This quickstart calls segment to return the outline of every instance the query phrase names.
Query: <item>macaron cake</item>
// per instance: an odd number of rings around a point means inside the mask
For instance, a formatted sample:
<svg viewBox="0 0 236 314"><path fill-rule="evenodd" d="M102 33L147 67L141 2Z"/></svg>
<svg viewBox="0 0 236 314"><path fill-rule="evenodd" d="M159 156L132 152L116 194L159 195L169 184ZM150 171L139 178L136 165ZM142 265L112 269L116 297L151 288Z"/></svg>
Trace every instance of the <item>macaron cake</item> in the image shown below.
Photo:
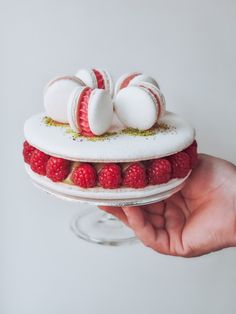
<svg viewBox="0 0 236 314"><path fill-rule="evenodd" d="M63 99L64 105L56 107L60 112L51 114L45 103L46 112L35 115L26 120L24 127L25 140L23 150L24 159L27 172L37 186L60 197L98 204L117 204L130 205L150 203L168 197L180 189L197 163L197 144L195 138L195 130L191 125L177 114L166 111L166 105L164 97L158 85L152 82L145 80L123 86L118 91L113 99L109 90L97 84L93 85L84 75L79 75L79 82ZM59 90L58 94L63 94L63 90Z"/></svg>

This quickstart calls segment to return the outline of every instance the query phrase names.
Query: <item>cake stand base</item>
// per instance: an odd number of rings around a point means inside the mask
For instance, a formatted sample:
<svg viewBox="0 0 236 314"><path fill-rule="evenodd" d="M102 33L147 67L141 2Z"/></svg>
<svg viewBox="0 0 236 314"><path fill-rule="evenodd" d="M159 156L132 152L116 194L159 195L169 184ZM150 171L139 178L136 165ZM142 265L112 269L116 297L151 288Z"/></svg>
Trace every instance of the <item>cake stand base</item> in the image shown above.
<svg viewBox="0 0 236 314"><path fill-rule="evenodd" d="M74 217L71 224L71 228L75 234L75 235L84 240L94 243L103 245L118 246L126 244L131 244L137 241L131 229L130 229L117 219L113 216L102 211L95 206L91 205L81 212Z"/></svg>

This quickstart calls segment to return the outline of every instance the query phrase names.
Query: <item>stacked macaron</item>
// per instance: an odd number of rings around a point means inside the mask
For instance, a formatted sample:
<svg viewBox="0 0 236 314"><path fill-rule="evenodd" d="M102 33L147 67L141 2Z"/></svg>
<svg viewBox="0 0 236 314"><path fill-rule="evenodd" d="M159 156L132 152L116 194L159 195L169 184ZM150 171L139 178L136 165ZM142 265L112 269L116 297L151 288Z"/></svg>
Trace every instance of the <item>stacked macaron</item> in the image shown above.
<svg viewBox="0 0 236 314"><path fill-rule="evenodd" d="M44 94L44 103L47 116L56 121L62 123L69 123L72 130L84 136L90 137L102 135L110 130L115 115L119 120L125 129L128 127L143 130L147 130L154 126L165 113L165 100L155 79L141 73L130 73L121 76L115 87L115 94L113 97L113 82L111 76L108 71L100 69L82 69L77 72L75 76L65 76L54 79L47 84Z"/></svg>
<svg viewBox="0 0 236 314"><path fill-rule="evenodd" d="M63 123L69 123L72 129L76 132L80 133L85 136L98 136L106 132L109 128L111 124L113 115L113 105L110 93L112 90L112 81L109 75L106 71L100 71L94 70L88 71L82 70L78 72L84 80L84 81L77 76L65 76L57 78L49 82L46 87L44 93L44 103L46 114L55 121Z"/></svg>

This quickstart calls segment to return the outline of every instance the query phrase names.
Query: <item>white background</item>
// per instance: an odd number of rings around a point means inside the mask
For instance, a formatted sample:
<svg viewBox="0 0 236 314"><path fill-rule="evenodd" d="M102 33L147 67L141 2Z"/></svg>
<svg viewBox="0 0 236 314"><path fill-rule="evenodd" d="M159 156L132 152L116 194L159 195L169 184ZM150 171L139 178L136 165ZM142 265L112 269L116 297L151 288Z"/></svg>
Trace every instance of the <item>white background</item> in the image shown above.
<svg viewBox="0 0 236 314"><path fill-rule="evenodd" d="M198 313L236 313L236 249L229 249L200 258L186 259L162 256L138 244L132 246L113 248L92 245L77 239L69 229L70 218L82 207L55 199L35 189L24 171L21 154L23 138L23 123L30 115L42 111L42 89L48 80L58 75L73 74L80 67L104 67L110 70L116 80L123 72L137 70L156 76L167 99L168 108L181 114L196 127L200 150L236 162L235 127L236 105L235 101L236 45L236 2L232 0L164 1L134 1L128 0L72 1L0 1L0 74L1 190L0 287L0 314L59 314L70 313L101 314Z"/></svg>

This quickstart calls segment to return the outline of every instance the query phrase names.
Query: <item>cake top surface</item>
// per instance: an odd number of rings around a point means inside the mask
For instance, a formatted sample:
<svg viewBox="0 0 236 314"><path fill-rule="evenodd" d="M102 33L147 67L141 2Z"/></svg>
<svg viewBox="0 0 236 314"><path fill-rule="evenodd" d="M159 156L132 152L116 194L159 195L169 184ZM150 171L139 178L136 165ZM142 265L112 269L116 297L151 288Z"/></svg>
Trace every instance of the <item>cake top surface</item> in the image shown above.
<svg viewBox="0 0 236 314"><path fill-rule="evenodd" d="M191 125L178 115L170 112L167 112L152 129L147 131L142 131L126 129L119 132L107 133L99 137L87 138L72 131L69 125L56 123L47 118L45 113L37 114L26 120L24 127L25 138L33 146L51 155L71 160L79 161L98 162L125 162L150 159L158 158L176 153L184 149L192 143L195 137L195 130Z"/></svg>

